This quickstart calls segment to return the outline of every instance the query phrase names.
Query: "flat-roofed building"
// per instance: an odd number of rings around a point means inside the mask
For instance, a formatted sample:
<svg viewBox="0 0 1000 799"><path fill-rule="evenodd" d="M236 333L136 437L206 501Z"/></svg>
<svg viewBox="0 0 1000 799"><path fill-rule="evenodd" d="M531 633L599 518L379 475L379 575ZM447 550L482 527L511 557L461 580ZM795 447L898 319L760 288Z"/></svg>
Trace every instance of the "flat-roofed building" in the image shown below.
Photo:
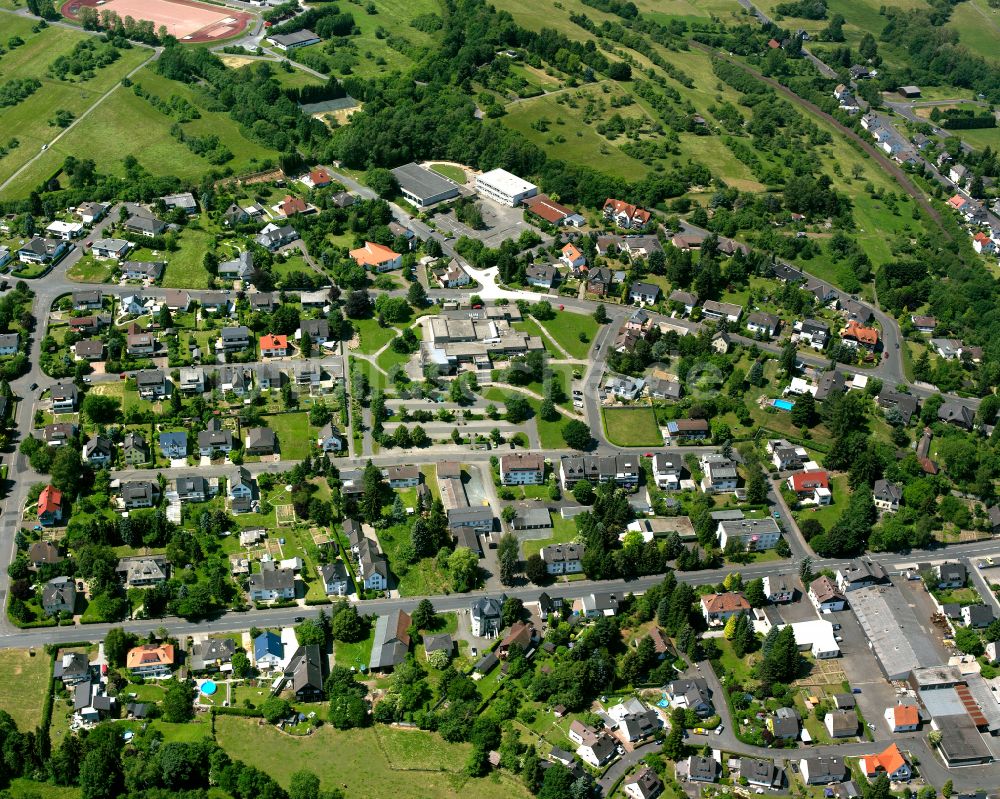
<svg viewBox="0 0 1000 799"><path fill-rule="evenodd" d="M392 172L405 199L420 208L426 207L458 196L460 192L458 186L451 181L415 163L411 163L393 169Z"/></svg>
<svg viewBox="0 0 1000 799"><path fill-rule="evenodd" d="M476 191L482 196L504 206L515 207L524 200L537 194L537 186L503 169L498 168L477 176L476 181Z"/></svg>

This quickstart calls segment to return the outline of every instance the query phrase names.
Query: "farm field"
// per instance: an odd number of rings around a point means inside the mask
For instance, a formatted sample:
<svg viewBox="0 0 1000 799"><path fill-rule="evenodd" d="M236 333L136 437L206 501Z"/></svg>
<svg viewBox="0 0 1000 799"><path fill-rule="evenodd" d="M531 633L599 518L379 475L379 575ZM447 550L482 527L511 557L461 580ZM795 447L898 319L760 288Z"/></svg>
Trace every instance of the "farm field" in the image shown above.
<svg viewBox="0 0 1000 799"><path fill-rule="evenodd" d="M8 649L0 651L0 684L8 688L0 693L0 709L10 714L21 731L33 730L41 721L43 700L49 675L50 661L43 651L35 651L34 655L23 649ZM11 686L17 686L17 690L11 690Z"/></svg>
<svg viewBox="0 0 1000 799"><path fill-rule="evenodd" d="M5 43L16 35L24 40L24 44L0 56L0 73L5 81L21 78L38 78L43 86L17 105L0 109L0 144L6 145L12 137L20 143L0 159L0 184L9 178L61 132L61 128L48 124L56 110L66 110L78 118L124 76L153 54L149 48L138 46L123 51L116 62L97 71L92 79L80 82L65 81L46 76L47 68L57 57L69 54L77 43L90 37L66 28L51 26L33 34L33 20L3 14L1 19ZM39 162L50 161L47 171L43 169L33 183L52 173L61 161L44 156Z"/></svg>
<svg viewBox="0 0 1000 799"><path fill-rule="evenodd" d="M421 731L376 727L340 732L327 725L308 737L285 736L271 726L258 727L255 720L219 716L216 725L217 741L233 757L253 764L287 787L292 773L301 768L310 768L319 776L324 787L340 787L349 795L390 796L400 799L435 799L465 794L474 795L481 799L518 799L530 796L519 782L505 777L474 779L464 776L463 767L470 748L468 744L447 744L436 734ZM337 757L329 757L329 752L336 752Z"/></svg>
<svg viewBox="0 0 1000 799"><path fill-rule="evenodd" d="M54 174L67 156L85 153L96 162L98 171L119 175L124 173L122 162L126 156L134 156L144 168L156 175L175 175L181 179L194 181L212 169L217 169L171 136L169 130L175 121L129 90L119 86L96 110L73 129L7 187L6 193L13 197L26 197L39 182ZM184 124L185 133L197 136L216 135L235 157L224 166L237 172L252 170L264 160L275 157L276 153L243 137L237 124L224 113L206 110L199 102L195 90L183 84L163 78L146 66L133 77L133 82L162 97L179 96L199 107L202 117Z"/></svg>
<svg viewBox="0 0 1000 799"><path fill-rule="evenodd" d="M652 408L608 408L603 411L606 434L610 443L622 446L663 446L663 440L656 419L655 413Z"/></svg>

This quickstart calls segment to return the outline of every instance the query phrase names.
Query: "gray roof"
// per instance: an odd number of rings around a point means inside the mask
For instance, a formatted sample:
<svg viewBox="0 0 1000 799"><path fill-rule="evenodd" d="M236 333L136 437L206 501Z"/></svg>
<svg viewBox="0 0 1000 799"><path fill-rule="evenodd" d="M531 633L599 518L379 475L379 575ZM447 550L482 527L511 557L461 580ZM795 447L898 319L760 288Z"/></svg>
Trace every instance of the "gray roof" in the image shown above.
<svg viewBox="0 0 1000 799"><path fill-rule="evenodd" d="M884 672L891 679L903 679L914 669L938 665L942 660L934 643L925 633L912 608L897 588L873 586L851 592L851 605Z"/></svg>
<svg viewBox="0 0 1000 799"><path fill-rule="evenodd" d="M373 670L391 668L405 660L409 647L409 636L406 631L410 624L410 616L403 611L395 610L391 614L379 616L376 622L373 644L369 666Z"/></svg>
<svg viewBox="0 0 1000 799"><path fill-rule="evenodd" d="M76 588L75 581L71 578L63 577L59 577L48 581L44 584L42 594L42 603L43 607L51 606L57 604L67 604L71 609L74 605L76 597Z"/></svg>
<svg viewBox="0 0 1000 799"><path fill-rule="evenodd" d="M274 449L276 445L276 437L274 431L266 427L256 427L249 430L247 436L246 446L251 449L266 448Z"/></svg>
<svg viewBox="0 0 1000 799"><path fill-rule="evenodd" d="M273 562L271 562L272 568L265 569L262 567L262 572L250 574L249 585L251 590L276 591L284 591L294 586L294 572L290 569L281 569L273 567Z"/></svg>
<svg viewBox="0 0 1000 799"><path fill-rule="evenodd" d="M307 29L302 29L284 34L270 34L266 37L277 44L280 44L286 47L299 45L306 42L319 41L317 34Z"/></svg>
<svg viewBox="0 0 1000 799"><path fill-rule="evenodd" d="M291 688L297 694L305 693L312 694L323 693L323 656L318 644L301 646L296 650L284 671L285 678L291 680Z"/></svg>
<svg viewBox="0 0 1000 799"><path fill-rule="evenodd" d="M401 188L414 196L422 198L431 198L443 194L458 194L458 187L452 182L414 163L409 163L391 170Z"/></svg>

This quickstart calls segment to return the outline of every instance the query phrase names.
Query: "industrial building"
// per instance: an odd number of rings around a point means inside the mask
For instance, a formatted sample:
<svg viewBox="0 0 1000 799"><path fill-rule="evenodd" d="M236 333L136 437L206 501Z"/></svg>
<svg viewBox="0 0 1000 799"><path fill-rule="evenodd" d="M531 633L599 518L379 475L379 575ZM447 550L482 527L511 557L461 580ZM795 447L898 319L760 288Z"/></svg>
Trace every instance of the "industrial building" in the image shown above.
<svg viewBox="0 0 1000 799"><path fill-rule="evenodd" d="M941 665L942 655L917 619L911 606L896 587L890 585L883 587L876 586L858 589L850 593L851 605L866 635L869 647L875 655L884 674L890 680L901 680L907 678L913 670Z"/></svg>
<svg viewBox="0 0 1000 799"><path fill-rule="evenodd" d="M410 163L391 170L405 199L412 203L420 209L458 196L460 192L456 184L437 174L414 163Z"/></svg>
<svg viewBox="0 0 1000 799"><path fill-rule="evenodd" d="M503 169L496 169L477 176L476 181L476 190L480 195L501 205L515 207L524 200L537 194L537 186Z"/></svg>

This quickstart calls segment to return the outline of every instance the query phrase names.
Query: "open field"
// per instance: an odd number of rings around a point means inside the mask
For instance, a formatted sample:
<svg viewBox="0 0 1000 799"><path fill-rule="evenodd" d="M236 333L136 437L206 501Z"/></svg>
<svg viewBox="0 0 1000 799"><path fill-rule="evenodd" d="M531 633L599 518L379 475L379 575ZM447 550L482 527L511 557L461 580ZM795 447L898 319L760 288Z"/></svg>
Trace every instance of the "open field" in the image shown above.
<svg viewBox="0 0 1000 799"><path fill-rule="evenodd" d="M33 656L25 649L9 649L0 651L0 685L6 686L0 693L0 710L8 711L21 731L31 731L41 722L42 706L49 674L50 661L43 651L35 651Z"/></svg>
<svg viewBox="0 0 1000 799"><path fill-rule="evenodd" d="M62 131L49 123L55 111L64 109L78 118L124 76L152 54L150 49L138 46L122 51L117 61L97 71L94 77L86 81L74 82L47 77L47 67L58 57L69 54L77 43L90 37L69 29L52 26L32 34L33 21L5 14L0 19L5 41L17 35L25 43L0 57L0 73L4 82L18 78L37 78L43 85L19 104L0 109L0 143L5 145L13 137L20 143L0 159L0 183L7 179ZM50 166L40 172L41 177L51 174L61 161L61 157L50 161ZM49 161L46 156L38 161Z"/></svg>
<svg viewBox="0 0 1000 799"><path fill-rule="evenodd" d="M134 156L144 168L157 175L174 175L185 180L195 181L214 167L205 158L195 155L184 145L171 136L169 131L175 120L161 112L128 89L119 87L101 106L74 128L14 181L5 192L12 197L25 197L44 179L54 174L67 156L85 153L96 162L98 171L119 175L124 173L122 162L126 156ZM168 99L172 94L184 98L199 108L202 117L183 124L186 134L196 136L216 135L235 157L224 166L236 172L253 170L263 160L275 157L276 153L244 138L237 124L225 113L207 110L200 102L194 88L163 78L147 67L139 71L132 79L152 93ZM57 108L66 105L49 103L46 107ZM27 143L21 147L32 149Z"/></svg>
<svg viewBox="0 0 1000 799"><path fill-rule="evenodd" d="M567 351L571 357L582 360L586 359L598 327L598 323L589 315L567 312L560 312L554 319L546 321L540 323L546 333ZM580 337L581 333L585 335L587 341L581 341ZM557 359L562 354L556 354Z"/></svg>
<svg viewBox="0 0 1000 799"><path fill-rule="evenodd" d="M461 168L448 164L430 164L430 170L458 184L465 184L466 180L465 172Z"/></svg>
<svg viewBox="0 0 1000 799"><path fill-rule="evenodd" d="M379 727L340 732L327 725L308 737L289 737L269 726L258 727L255 720L219 716L216 724L217 740L233 757L253 763L287 788L292 772L307 766L319 776L325 788L339 787L349 795L363 795L404 799L434 799L466 794L482 799L518 799L529 796L520 782L505 777L470 779L463 774L463 766L470 748L468 744L447 744L436 734L421 731Z"/></svg>
<svg viewBox="0 0 1000 799"><path fill-rule="evenodd" d="M621 446L663 446L663 439L659 429L654 411L648 408L608 408L603 411L605 429L609 442Z"/></svg>
<svg viewBox="0 0 1000 799"><path fill-rule="evenodd" d="M960 43L979 56L995 62L1000 62L1000 11L989 6L986 0L968 0L955 6L946 27L951 28L959 32Z"/></svg>
<svg viewBox="0 0 1000 799"><path fill-rule="evenodd" d="M265 417L265 424L272 429L277 437L279 449L283 460L296 460L305 458L310 452L310 446L314 435L308 423L308 413L304 412L278 414Z"/></svg>
<svg viewBox="0 0 1000 799"><path fill-rule="evenodd" d="M62 13L72 19L76 19L83 6L100 6L101 10L110 10L122 19L131 18L152 21L156 30L166 28L170 35L187 42L216 42L243 32L253 18L251 14L186 0L182 3L171 0L70 0L62 5Z"/></svg>
<svg viewBox="0 0 1000 799"><path fill-rule="evenodd" d="M167 263L162 283L165 287L188 288L207 288L210 276L204 267L204 257L211 247L213 237L205 231L189 228L183 231L180 237L180 246L179 251L167 254L163 258Z"/></svg>

